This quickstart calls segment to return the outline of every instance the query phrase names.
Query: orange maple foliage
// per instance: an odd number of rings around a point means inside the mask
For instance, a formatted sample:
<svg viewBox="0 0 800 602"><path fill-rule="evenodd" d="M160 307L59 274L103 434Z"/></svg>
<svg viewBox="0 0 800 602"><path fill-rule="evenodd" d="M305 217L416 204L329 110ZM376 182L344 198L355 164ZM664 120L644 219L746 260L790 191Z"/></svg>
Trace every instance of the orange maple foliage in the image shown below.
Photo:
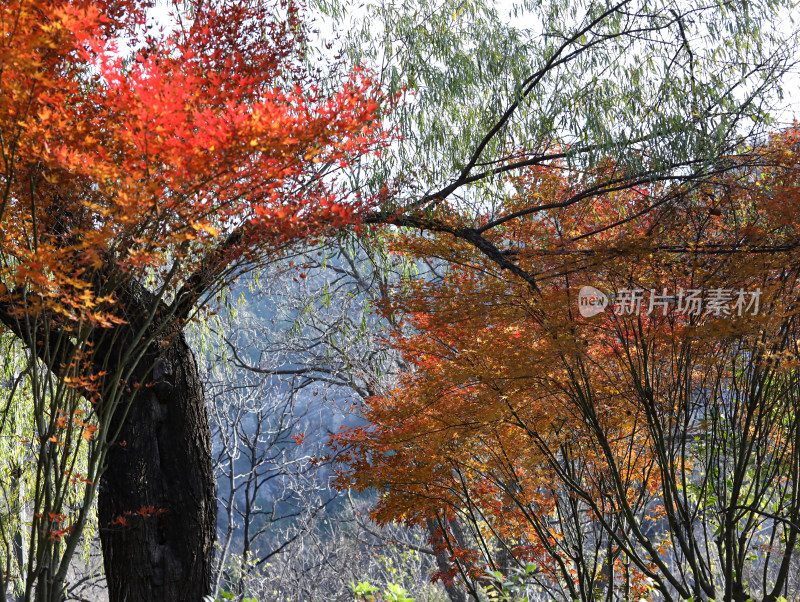
<svg viewBox="0 0 800 602"><path fill-rule="evenodd" d="M361 410L369 425L350 429L333 439L344 462L338 484L383 492L372 516L382 523L400 519L415 525L435 518L447 543L453 572L466 582L485 580L485 569L506 571L516 564L535 563L538 583L558 598L589 600L612 589L616 600L648 597L653 587L665 593L716 597L744 587L746 569L731 559L757 552L757 530L767 512L789 522L773 524L774 537L784 537L780 552L762 559L777 575L765 571L749 585L756 592L779 591L787 578L781 571L797 541L800 404L797 306L800 239L799 130L784 132L750 157L732 159L732 171L688 189L675 186L627 187L580 204L537 211L500 223L485 236L536 281L536 286L503 269L473 247L444 235L405 234L396 240L397 250L446 262L446 277L430 282L413 282L393 295L386 310L404 316L410 326L392 338L411 368L393 392L369 399ZM599 179L615 177L616 167L611 162L588 173L569 172L560 166L533 168L511 180L518 192L503 209L505 216L570 197ZM599 316L583 317L578 313L578 290L588 284L617 297ZM731 292L722 310L709 303L714 291L743 291L748 304L738 308ZM720 525L719 552L700 552L702 538ZM703 309L694 313L687 310L688 290L702 290ZM640 310L623 301L637 287L643 292ZM470 528L466 537L447 527L454 519ZM450 210L432 219L468 222ZM730 511L742 503L740 518L731 522ZM474 229L490 222L489 216L478 216ZM751 304L753 292L760 291L760 307Z"/></svg>

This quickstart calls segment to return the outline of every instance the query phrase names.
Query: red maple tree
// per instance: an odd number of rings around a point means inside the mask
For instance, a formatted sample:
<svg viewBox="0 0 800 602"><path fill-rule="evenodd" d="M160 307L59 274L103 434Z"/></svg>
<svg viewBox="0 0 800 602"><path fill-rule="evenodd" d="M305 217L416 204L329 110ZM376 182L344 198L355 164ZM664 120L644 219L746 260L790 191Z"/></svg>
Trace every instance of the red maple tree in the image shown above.
<svg viewBox="0 0 800 602"><path fill-rule="evenodd" d="M337 174L386 141L379 119L389 105L365 70L321 75L304 54L304 15L296 2L247 4L222 0L173 3L168 24L153 21L148 0L9 0L0 7L0 151L3 189L0 200L0 321L28 348L32 362L45 368L35 377L53 387L34 387L38 439L31 446L39 479L34 516L64 515L58 524L35 517L30 529L30 560L23 576L27 593L43 600L57 600L99 484L100 524L111 600L199 600L208 590L214 528L215 503L203 399L195 363L180 331L188 318L233 277L289 245L356 221L360 212L378 201L350 195ZM163 511L130 530L103 528L128 512L150 507ZM87 454L89 470L76 481L52 477L79 455ZM341 84L332 91L330 83L337 76Z"/></svg>

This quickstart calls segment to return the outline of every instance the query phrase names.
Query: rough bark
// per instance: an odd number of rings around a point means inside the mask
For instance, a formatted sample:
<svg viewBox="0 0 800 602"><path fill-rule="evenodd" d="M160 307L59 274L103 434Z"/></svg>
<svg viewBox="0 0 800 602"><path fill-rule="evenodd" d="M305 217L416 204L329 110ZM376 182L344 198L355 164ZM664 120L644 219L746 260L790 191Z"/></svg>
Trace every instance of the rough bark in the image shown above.
<svg viewBox="0 0 800 602"><path fill-rule="evenodd" d="M187 316L170 310L138 282L130 281L119 287L119 310L125 322L118 331L98 330L94 345L98 374L102 369L118 378L125 351L149 343L147 352L135 365L128 383L141 385L120 400L109 431L121 433L110 445L98 491L98 514L102 549L110 602L200 602L211 590L211 567L216 530L216 500L210 431L197 363L180 328ZM46 338L41 330L30 330L9 304L0 304L0 320L45 362L50 369L60 370L64 350L57 346L65 340L54 331ZM197 299L204 291L201 282L184 294L185 299ZM127 524L113 523L121 517ZM156 318L147 323L154 311ZM97 274L100 281L107 274Z"/></svg>
<svg viewBox="0 0 800 602"><path fill-rule="evenodd" d="M147 385L135 393L124 421L121 412L127 404L124 399L115 422L122 425L120 436L108 452L106 469L101 480L98 499L100 531L110 602L199 601L210 592L212 556L216 525L216 501L209 429L203 391L195 359L183 335L178 333L168 341L156 341L137 367L135 381ZM121 516L128 525L118 524Z"/></svg>

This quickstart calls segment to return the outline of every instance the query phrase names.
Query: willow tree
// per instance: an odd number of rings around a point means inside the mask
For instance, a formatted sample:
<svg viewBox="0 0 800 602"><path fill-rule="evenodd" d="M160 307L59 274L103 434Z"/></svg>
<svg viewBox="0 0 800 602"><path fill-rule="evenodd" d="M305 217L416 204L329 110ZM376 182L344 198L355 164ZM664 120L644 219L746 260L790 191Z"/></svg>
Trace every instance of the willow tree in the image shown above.
<svg viewBox="0 0 800 602"><path fill-rule="evenodd" d="M545 219L547 212L572 207L586 215L586 230L574 236L587 238L620 228L638 216L679 204L680 196L730 170L742 169L742 163L731 158L746 153L760 140L779 111L783 77L794 62L793 33L779 34L790 7L780 2L739 3L714 2L692 6L670 1L627 0L619 2L546 2L517 4L506 18L497 8L480 2L404 3L381 2L368 7L361 21L333 2L320 4L338 22L353 24L347 45L352 56L375 66L388 90L406 91L408 101L397 114L404 137L385 154L373 186L393 178L398 191L394 210L375 213L367 221L421 230L453 246L442 245L431 257L457 262L472 260L458 251L462 244L472 247L493 265L524 283L533 299L541 294L540 273L519 263L526 253L558 250L558 238L533 241L506 237L506 232L527 221ZM537 169L568 172L570 183L555 196L543 193L515 198L513 180L521 171ZM600 201L623 191L640 191L636 212L606 219L591 214ZM450 542L460 539L451 515L433 510L429 517ZM442 561L452 560L454 548L444 548ZM454 601L464 594L451 589Z"/></svg>

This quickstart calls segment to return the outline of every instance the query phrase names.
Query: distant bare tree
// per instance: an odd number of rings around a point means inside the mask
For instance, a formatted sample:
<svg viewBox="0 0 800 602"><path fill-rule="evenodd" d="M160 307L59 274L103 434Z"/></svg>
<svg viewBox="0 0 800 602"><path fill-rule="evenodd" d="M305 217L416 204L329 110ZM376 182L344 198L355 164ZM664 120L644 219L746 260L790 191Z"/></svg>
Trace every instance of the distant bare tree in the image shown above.
<svg viewBox="0 0 800 602"><path fill-rule="evenodd" d="M381 528L369 521L366 500L353 500L348 491L340 494L330 487L331 470L323 458L329 435L356 420L353 410L361 400L390 386L403 361L389 349L384 337L393 320L376 312L387 288L400 284L411 267L388 255L378 239L367 245L345 237L316 248L298 251L254 276L247 285L229 294L228 315L197 336L197 346L205 352L205 370L218 485L220 545L215 568L215 590L263 599L336 600L350 597L350 581L400 582L420 600L447 600L443 588L428 583L437 563L427 533L398 526Z"/></svg>

